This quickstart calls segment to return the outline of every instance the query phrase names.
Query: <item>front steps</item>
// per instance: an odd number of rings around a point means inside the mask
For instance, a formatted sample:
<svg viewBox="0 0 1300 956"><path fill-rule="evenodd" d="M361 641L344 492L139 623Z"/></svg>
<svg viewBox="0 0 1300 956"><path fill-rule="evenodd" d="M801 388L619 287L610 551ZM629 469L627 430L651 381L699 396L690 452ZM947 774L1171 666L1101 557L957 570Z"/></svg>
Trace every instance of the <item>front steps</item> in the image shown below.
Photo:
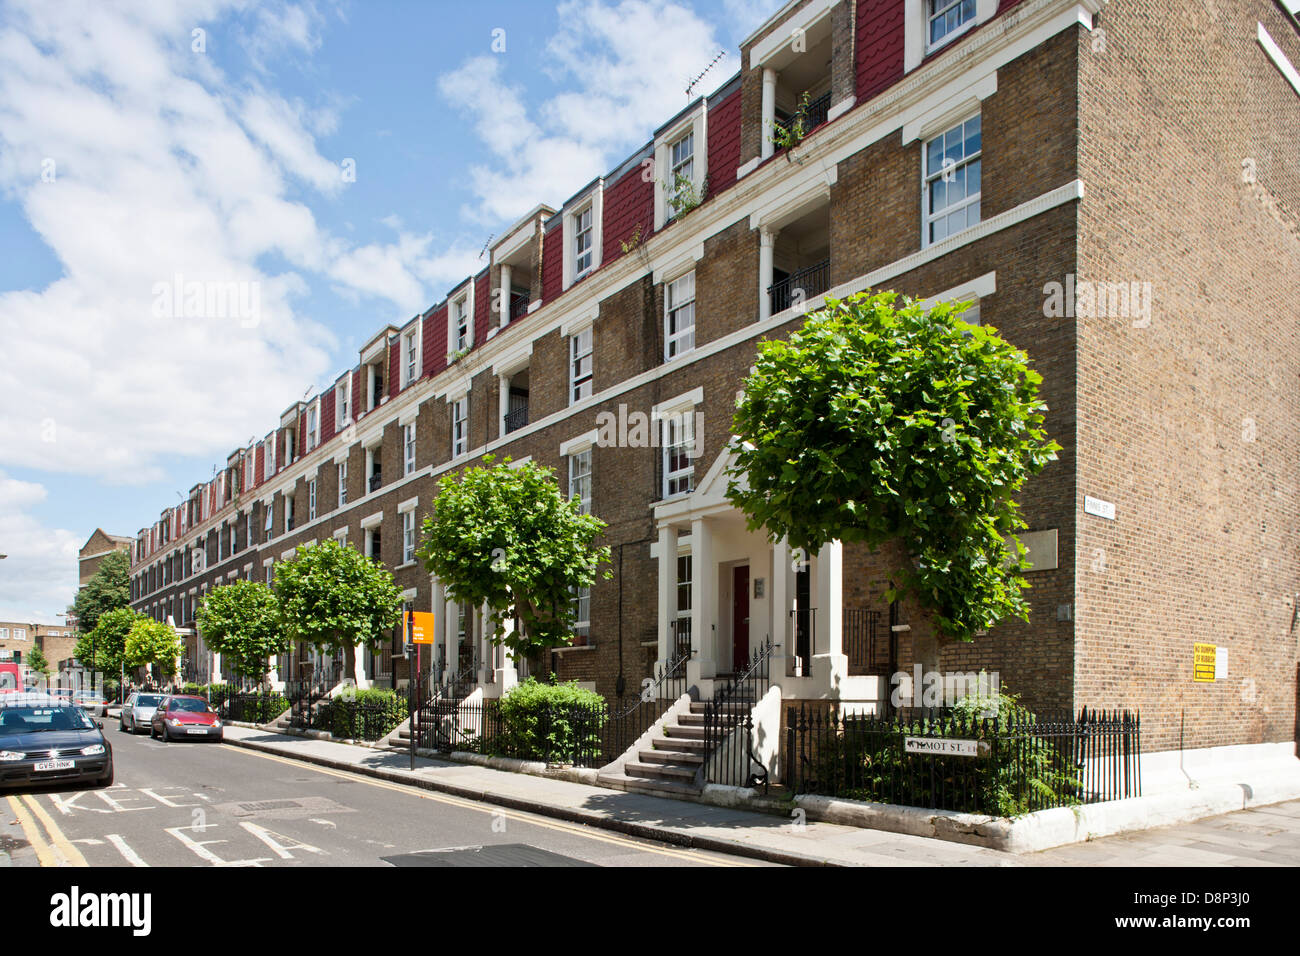
<svg viewBox="0 0 1300 956"><path fill-rule="evenodd" d="M652 734L649 748L640 748L620 766L616 763L598 773L597 781L600 785L623 790L658 795L693 797L701 793L704 785L703 772L708 753L705 737L705 714L709 704L705 702L691 702L688 711L665 716ZM724 726L731 727L753 709L753 701L733 701L723 706Z"/></svg>

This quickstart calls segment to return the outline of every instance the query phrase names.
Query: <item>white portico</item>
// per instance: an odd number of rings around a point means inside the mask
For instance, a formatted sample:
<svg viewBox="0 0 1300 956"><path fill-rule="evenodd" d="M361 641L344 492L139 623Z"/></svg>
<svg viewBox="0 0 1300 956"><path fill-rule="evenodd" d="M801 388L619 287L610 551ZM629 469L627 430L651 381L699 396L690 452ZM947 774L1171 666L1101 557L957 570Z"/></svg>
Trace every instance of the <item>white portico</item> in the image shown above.
<svg viewBox="0 0 1300 956"><path fill-rule="evenodd" d="M881 682L877 677L849 676L849 661L842 648L842 596L843 549L839 540L827 544L809 560L792 550L784 540L772 543L761 530L748 531L744 515L727 500L726 491L734 456L728 448L714 461L695 490L664 500L654 507L659 540L650 547L658 563L658 658L661 663L689 644L688 684L699 689L700 699L710 699L715 678L742 671L769 636L774 644L772 678L786 699L835 699L874 702L881 700Z"/></svg>

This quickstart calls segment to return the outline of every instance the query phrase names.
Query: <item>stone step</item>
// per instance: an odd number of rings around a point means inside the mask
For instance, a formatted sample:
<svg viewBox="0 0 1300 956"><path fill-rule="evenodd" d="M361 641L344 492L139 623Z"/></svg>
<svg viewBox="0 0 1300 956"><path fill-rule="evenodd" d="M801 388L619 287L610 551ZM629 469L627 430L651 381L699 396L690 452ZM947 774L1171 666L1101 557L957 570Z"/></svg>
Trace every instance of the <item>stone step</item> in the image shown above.
<svg viewBox="0 0 1300 956"><path fill-rule="evenodd" d="M637 762L629 762L624 765L624 773L629 776L644 779L693 783L696 776L696 768L677 767L669 765L655 764L645 764Z"/></svg>
<svg viewBox="0 0 1300 956"><path fill-rule="evenodd" d="M635 777L622 773L602 773L597 779L601 785L627 791L643 793L649 795L675 797L690 799L697 797L702 788L696 785L675 781Z"/></svg>
<svg viewBox="0 0 1300 956"><path fill-rule="evenodd" d="M755 701L747 700L734 700L721 704L714 703L715 710L723 712L743 712L752 710L755 705ZM711 705L710 702L691 702L689 713L703 715Z"/></svg>
<svg viewBox="0 0 1300 956"><path fill-rule="evenodd" d="M673 764L695 766L703 765L704 757L703 753L681 752L654 750L640 750L638 754L639 762L644 763Z"/></svg>
<svg viewBox="0 0 1300 956"><path fill-rule="evenodd" d="M703 753L706 749L706 742L702 739L696 739L681 737L669 737L657 736L652 738L652 745L655 750L670 752L694 752Z"/></svg>
<svg viewBox="0 0 1300 956"><path fill-rule="evenodd" d="M706 728L702 725L697 726L685 725L672 725L665 728L665 733L669 738L678 739L704 740L706 732Z"/></svg>

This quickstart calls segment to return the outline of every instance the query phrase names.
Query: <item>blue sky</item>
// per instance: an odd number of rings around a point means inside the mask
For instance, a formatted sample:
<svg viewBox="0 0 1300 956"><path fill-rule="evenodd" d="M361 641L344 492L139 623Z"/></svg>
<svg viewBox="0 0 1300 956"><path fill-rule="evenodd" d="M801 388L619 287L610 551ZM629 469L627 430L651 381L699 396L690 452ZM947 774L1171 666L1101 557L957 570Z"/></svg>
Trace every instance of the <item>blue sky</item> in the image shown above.
<svg viewBox="0 0 1300 956"><path fill-rule="evenodd" d="M0 0L0 554L0 620L54 621L76 592L75 553L94 528L132 535L251 437L265 435L284 408L356 362L358 346L386 322L400 323L438 300L461 278L480 270L483 244L540 201L556 205L595 176L613 167L686 103L685 81L726 49L700 90L708 92L739 69L738 42L781 4L776 0L565 0L561 2L251 2L247 0L177 0L173 2ZM220 315L159 314L159 291L178 275L255 289L256 313Z"/></svg>

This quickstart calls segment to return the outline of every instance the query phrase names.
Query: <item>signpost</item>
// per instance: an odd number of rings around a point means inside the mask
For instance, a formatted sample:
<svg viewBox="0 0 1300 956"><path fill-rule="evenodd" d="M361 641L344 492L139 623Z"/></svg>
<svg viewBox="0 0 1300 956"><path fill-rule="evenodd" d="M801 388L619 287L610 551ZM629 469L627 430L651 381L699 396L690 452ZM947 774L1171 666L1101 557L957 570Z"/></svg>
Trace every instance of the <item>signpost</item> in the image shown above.
<svg viewBox="0 0 1300 956"><path fill-rule="evenodd" d="M434 614L430 612L407 611L404 617L404 641L409 661L410 648L415 647L415 665L408 682L409 691L408 704L410 727L410 769L415 770L415 752L417 744L417 714L421 695L417 686L421 673L421 646L434 644Z"/></svg>
<svg viewBox="0 0 1300 956"><path fill-rule="evenodd" d="M974 757L987 756L991 749L989 742L984 740L922 737L908 737L904 739L904 752L940 756L953 756Z"/></svg>

